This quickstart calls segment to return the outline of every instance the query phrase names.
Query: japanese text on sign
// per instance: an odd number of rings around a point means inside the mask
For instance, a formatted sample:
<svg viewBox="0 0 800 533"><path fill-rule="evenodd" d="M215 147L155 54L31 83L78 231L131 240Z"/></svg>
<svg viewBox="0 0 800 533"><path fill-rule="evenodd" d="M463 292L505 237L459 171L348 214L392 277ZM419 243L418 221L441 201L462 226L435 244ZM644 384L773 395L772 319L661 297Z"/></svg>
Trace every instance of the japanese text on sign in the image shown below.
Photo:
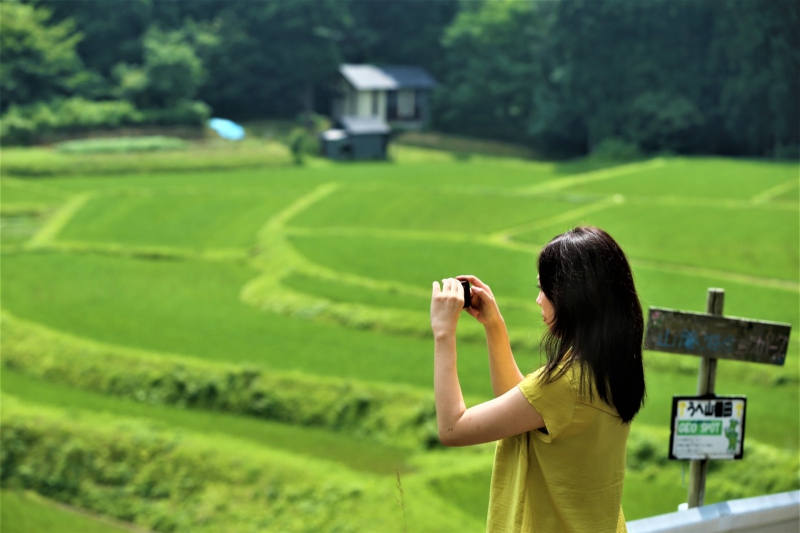
<svg viewBox="0 0 800 533"><path fill-rule="evenodd" d="M705 397L673 397L672 430L670 440L670 459L740 459L743 454L743 447L746 399L742 397L709 398Z"/></svg>

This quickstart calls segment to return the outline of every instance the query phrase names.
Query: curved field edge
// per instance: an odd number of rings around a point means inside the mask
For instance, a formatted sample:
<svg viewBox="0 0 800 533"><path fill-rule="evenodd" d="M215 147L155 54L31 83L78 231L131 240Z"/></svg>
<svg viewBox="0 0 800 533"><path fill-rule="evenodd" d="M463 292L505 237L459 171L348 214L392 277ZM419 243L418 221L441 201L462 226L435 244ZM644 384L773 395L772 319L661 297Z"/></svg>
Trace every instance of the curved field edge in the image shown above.
<svg viewBox="0 0 800 533"><path fill-rule="evenodd" d="M340 322L345 316L339 318L332 316L329 311L317 312L316 310L320 304L320 299L316 298L304 299L306 295L300 294L300 302L295 309L290 305L284 308L285 313L298 318L303 318L324 321L337 322L343 325L348 325L344 322ZM655 488L659 491L668 487L674 487L676 483L680 478L680 473L673 470L671 474L674 477L671 479L667 476L660 476L655 475L653 470L644 469L642 470L631 470L629 480L633 482L628 484L629 487L638 485L639 486L646 485L650 487ZM370 287L370 290L385 290L388 286L377 288L381 282L370 278L353 276L352 280L357 285L361 285L365 287ZM320 274L325 267L319 268L319 264L314 264L306 259L306 265L298 263L293 266L314 275ZM68 243L67 247L72 244L76 245L80 244L86 247L84 251L93 253L99 251L99 247L92 249L94 245L88 245L81 243ZM119 249L106 252L112 255L122 255L126 250L122 249L128 247L119 247ZM363 326L357 321L352 323L356 327L360 327L366 329L380 329L370 324ZM232 258L235 254L237 259L243 259L245 251L241 250L224 258ZM298 297L297 290L294 295L289 290L282 295L290 299ZM341 273L331 269L328 273L340 280L342 275ZM392 321L396 324L399 323L399 318L394 315L387 315L387 320ZM425 328L420 327L420 332L424 330L427 335L427 319L423 322L417 322ZM785 462L782 457L775 456L773 459L784 464L793 464L790 462ZM283 228L282 235L291 235L292 228ZM665 370L671 365L672 360L665 360L662 365ZM42 247L59 245L63 244L56 241L50 241L48 244ZM797 293L796 283L786 288L791 291ZM146 401L156 401L152 397L145 393L143 396ZM147 257L146 253L139 255L133 254L134 256L143 257ZM207 257L197 257L200 259L210 259L211 252ZM363 308L368 316L370 308L369 307ZM763 372L763 379L767 379L767 373ZM770 378L768 379L784 379L781 375L780 377ZM792 384L796 384L796 379L790 379ZM323 307L329 305L330 302L327 303L323 302ZM309 265L312 267L306 270L304 267ZM339 310L339 315L346 314ZM446 474L443 479L449 479ZM223 259L222 255L220 255L219 259ZM742 280L750 282L754 280ZM671 268L671 264L666 266ZM692 365L682 365L687 367ZM74 249L69 251L78 251ZM260 256L257 260L262 259ZM798 470L794 467L794 471ZM345 312L348 309L344 308ZM468 476L470 474L463 474Z"/></svg>
<svg viewBox="0 0 800 533"><path fill-rule="evenodd" d="M386 440L398 445L432 447L438 443L432 394L406 387L316 376L294 372L279 372L251 366L207 362L182 356L119 347L76 337L19 319L6 312L2 312L3 366L32 377L106 394L150 403L219 410L293 424L351 432L378 440Z"/></svg>
<svg viewBox="0 0 800 533"><path fill-rule="evenodd" d="M54 332L3 313L4 366L25 375L141 402L216 410L334 431L342 431L381 443L404 444L419 451L409 459L409 483L420 483L474 518L481 514L474 506L485 508L487 492L479 487L459 487L458 481L484 477L491 468L490 445L465 453L443 450L431 453L422 451L437 444L434 407L431 393L419 390L322 378L294 373L277 373L260 369L206 362L168 354L159 354L111 346ZM683 498L678 463L665 461L668 434L664 429L635 423L629 444L629 480L626 500L631 511L629 518L646 516L671 511ZM713 472L720 472L709 486L709 498L719 500L793 489L798 479L785 476L786 468L797 462L794 454L748 439L746 443L747 460L711 466ZM632 487L650 486L653 482L670 495L672 500L650 502L643 491Z"/></svg>
<svg viewBox="0 0 800 533"><path fill-rule="evenodd" d="M188 409L177 405L155 404L100 393L40 379L3 367L0 392L14 396L27 403L63 409L105 413L120 417L144 420L153 425L171 430L183 430L205 434L212 440L217 435L240 439L270 448L335 462L355 471L384 475L406 474L412 470L408 459L419 450L363 437L354 433L285 423L236 413L203 409Z"/></svg>
<svg viewBox="0 0 800 533"><path fill-rule="evenodd" d="M456 526L458 531L479 531L488 492L481 487L460 487L456 480L483 480L491 466L491 454L437 452L419 455L415 463L422 473L396 478L357 474L328 461L312 460L231 439L156 428L139 420L28 405L3 394L2 433L3 488L34 490L49 498L161 531L211 531L224 525L225 531L320 531L404 531L410 525L413 531L441 531ZM679 464L668 464L662 453L666 431L639 425L629 441L628 468L624 505L628 508L628 520L668 511L681 501L686 492L679 482ZM713 463L707 487L708 502L798 489L798 480L785 477L785 469L798 470L797 456L752 442L746 448L747 461ZM642 486L660 487L660 501L641 506ZM172 510L179 502L183 511L176 516ZM309 509L298 518L297 508Z"/></svg>
<svg viewBox="0 0 800 533"><path fill-rule="evenodd" d="M0 493L0 507L2 511L0 515L0 529L5 533L29 533L39 531L70 531L84 533L152 533L148 530L114 520L46 498L32 491L2 489Z"/></svg>
<svg viewBox="0 0 800 533"><path fill-rule="evenodd" d="M250 531L313 532L325 530L346 533L404 530L404 521L415 531L442 531L454 527L460 531L478 531L478 523L437 499L422 485L403 492L403 508L398 505L395 479L356 474L327 461L318 461L256 446L235 439L217 438L212 442L196 434L155 429L134 420L27 405L10 396L3 396L2 429L2 487L32 490L53 499L159 531L181 532Z"/></svg>

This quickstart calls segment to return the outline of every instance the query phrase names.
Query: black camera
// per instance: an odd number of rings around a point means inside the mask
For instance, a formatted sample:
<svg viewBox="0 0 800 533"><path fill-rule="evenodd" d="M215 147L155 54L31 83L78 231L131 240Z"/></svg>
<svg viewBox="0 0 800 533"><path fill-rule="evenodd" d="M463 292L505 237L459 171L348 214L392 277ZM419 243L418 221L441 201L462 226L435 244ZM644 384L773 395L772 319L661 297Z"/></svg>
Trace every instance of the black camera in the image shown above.
<svg viewBox="0 0 800 533"><path fill-rule="evenodd" d="M471 300L470 283L466 280L459 280L464 290L464 303L463 307L466 308L471 307L472 303Z"/></svg>

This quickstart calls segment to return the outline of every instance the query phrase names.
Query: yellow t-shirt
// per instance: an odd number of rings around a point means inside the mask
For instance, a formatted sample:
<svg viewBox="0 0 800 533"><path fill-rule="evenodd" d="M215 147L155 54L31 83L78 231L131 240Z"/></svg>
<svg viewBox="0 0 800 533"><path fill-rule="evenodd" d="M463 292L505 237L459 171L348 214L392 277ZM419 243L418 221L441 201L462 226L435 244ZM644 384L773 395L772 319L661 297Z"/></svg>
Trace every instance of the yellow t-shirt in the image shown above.
<svg viewBox="0 0 800 533"><path fill-rule="evenodd" d="M579 395L581 369L578 364L572 364L562 378L543 386L538 379L542 369L527 376L518 386L528 400L544 419L547 431L536 430L498 441L496 450L491 484L487 526L487 533L618 533L627 531L621 507L626 455L626 446L630 425L624 424L614 408L601 400L595 392L593 401Z"/></svg>

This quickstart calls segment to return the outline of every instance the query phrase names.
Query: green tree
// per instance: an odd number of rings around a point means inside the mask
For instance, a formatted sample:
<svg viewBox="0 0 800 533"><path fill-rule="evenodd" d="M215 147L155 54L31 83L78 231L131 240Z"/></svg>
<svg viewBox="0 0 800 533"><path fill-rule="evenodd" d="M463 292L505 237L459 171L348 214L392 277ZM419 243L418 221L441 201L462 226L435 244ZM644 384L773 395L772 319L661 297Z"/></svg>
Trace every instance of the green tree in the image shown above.
<svg viewBox="0 0 800 533"><path fill-rule="evenodd" d="M349 4L353 22L347 32L341 36L340 44L343 55L348 62L385 64L418 65L425 68L436 77L444 77L446 65L442 35L459 11L459 3L455 1L405 0L386 1L356 1Z"/></svg>
<svg viewBox="0 0 800 533"><path fill-rule="evenodd" d="M52 11L54 21L72 20L83 36L77 47L78 52L87 68L110 80L112 71L117 64L122 63L136 64L141 62L143 54L143 36L154 21L154 0L126 0L122 1L92 0L69 1L57 0L33 0L34 4Z"/></svg>
<svg viewBox="0 0 800 533"><path fill-rule="evenodd" d="M152 26L143 39L144 59L142 66L118 65L113 72L119 81L118 94L123 98L134 101L140 108L162 108L174 106L180 101L191 100L195 97L206 76L206 72L188 37L185 29L170 31L165 31Z"/></svg>
<svg viewBox="0 0 800 533"><path fill-rule="evenodd" d="M486 136L518 142L529 138L527 125L532 116L536 89L541 85L543 73L539 57L547 22L536 4L529 2L500 1L466 5L444 33L442 41L447 59L443 90L437 95L434 119L439 127L480 137Z"/></svg>
<svg viewBox="0 0 800 533"><path fill-rule="evenodd" d="M289 2L230 2L223 4L214 18L214 26L220 38L220 47L208 56L206 65L213 74L201 91L201 98L209 102L220 115L238 118L265 116L292 118L301 111L316 107L314 96L317 90L335 77L338 66L342 61L340 42L351 26L350 0L293 0Z"/></svg>
<svg viewBox="0 0 800 533"><path fill-rule="evenodd" d="M554 4L554 22L547 37L547 54L541 58L549 72L540 109L534 119L534 130L545 134L566 124L573 124L571 134L574 145L583 145L582 151L589 152L606 139L617 138L652 149L667 148L682 150L689 148L686 141L699 135L699 129L707 120L713 108L708 101L713 91L714 77L705 71L707 52L713 36L713 20L720 7L712 2L693 2L682 0L651 0L647 2L629 2L618 0L599 2L574 0Z"/></svg>
<svg viewBox="0 0 800 533"><path fill-rule="evenodd" d="M0 111L5 111L11 104L24 105L70 94L74 89L77 74L82 70L82 63L75 49L82 37L70 19L55 23L51 23L51 12L47 9L11 0L0 3L0 95Z"/></svg>
<svg viewBox="0 0 800 533"><path fill-rule="evenodd" d="M727 130L730 141L729 151L779 155L794 148L794 157L798 156L797 148L800 143L800 21L800 4L793 0L774 0L770 2L730 1L725 4L725 12L717 28L717 38L712 57L717 62L719 70L724 73L718 107L721 122Z"/></svg>

